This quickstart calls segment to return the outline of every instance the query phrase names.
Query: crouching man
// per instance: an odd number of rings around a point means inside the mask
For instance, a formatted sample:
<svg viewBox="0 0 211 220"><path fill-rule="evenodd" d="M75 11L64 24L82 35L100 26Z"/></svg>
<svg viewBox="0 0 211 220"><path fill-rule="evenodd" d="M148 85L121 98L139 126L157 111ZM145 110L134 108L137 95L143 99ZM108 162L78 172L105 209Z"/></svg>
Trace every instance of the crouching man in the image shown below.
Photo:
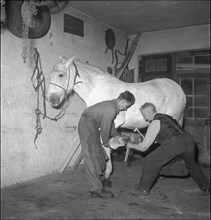
<svg viewBox="0 0 211 220"><path fill-rule="evenodd" d="M206 194L210 194L210 185L208 180L194 159L195 143L191 135L182 129L178 122L169 115L157 113L155 105L151 103L145 103L140 109L144 119L150 123L146 135L144 139L141 143L137 144L128 143L127 148L132 148L141 151L146 151L155 140L160 146L147 155L144 161L142 171L142 175L139 182L136 186L136 190L135 194L148 195L152 186L160 171L162 166L166 164L174 158L178 156L182 158L186 165L188 171L193 179L201 190Z"/></svg>

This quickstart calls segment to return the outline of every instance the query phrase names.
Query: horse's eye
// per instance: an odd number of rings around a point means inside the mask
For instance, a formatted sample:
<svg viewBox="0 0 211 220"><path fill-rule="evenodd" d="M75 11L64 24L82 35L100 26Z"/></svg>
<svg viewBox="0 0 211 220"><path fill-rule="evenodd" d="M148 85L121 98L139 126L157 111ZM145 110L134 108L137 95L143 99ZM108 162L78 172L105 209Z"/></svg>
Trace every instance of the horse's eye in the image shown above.
<svg viewBox="0 0 211 220"><path fill-rule="evenodd" d="M59 74L59 78L61 78L65 75L62 73L61 73Z"/></svg>

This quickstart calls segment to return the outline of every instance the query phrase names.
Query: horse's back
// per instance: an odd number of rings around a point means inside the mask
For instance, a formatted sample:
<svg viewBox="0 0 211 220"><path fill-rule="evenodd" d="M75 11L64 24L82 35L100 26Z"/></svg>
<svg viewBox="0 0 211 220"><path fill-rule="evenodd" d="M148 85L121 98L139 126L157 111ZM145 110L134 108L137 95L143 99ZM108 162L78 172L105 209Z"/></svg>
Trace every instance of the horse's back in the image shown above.
<svg viewBox="0 0 211 220"><path fill-rule="evenodd" d="M125 115L125 122L122 127L138 127L142 128L148 125L144 120L142 115L139 110L141 105L142 105L146 102L151 102L156 106L157 112L168 114L175 118L175 119L180 120L183 116L184 109L186 104L186 97L182 89L179 84L172 80L167 78L159 78L144 82L132 84L129 84L128 90L130 90L134 95L136 99L135 104L128 109Z"/></svg>

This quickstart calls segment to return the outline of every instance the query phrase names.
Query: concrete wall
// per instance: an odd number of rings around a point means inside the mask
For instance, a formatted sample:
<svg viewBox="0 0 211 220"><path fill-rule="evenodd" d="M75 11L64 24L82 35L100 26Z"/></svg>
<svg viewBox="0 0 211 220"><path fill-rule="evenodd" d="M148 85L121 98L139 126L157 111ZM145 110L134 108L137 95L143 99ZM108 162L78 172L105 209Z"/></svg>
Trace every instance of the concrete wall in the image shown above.
<svg viewBox="0 0 211 220"><path fill-rule="evenodd" d="M34 64L32 59L27 58L27 63L23 64L22 53L22 40L11 34L8 30L4 29L1 33L1 114L1 167L2 187L36 178L56 172L60 167L77 138L77 125L79 117L85 106L78 96L74 95L68 102L66 114L63 118L56 122L41 118L42 132L36 141L38 149L35 148L34 143L36 119L35 110L37 103L37 95L32 86L31 80L31 76L33 72ZM43 71L47 80L52 67L60 56L70 57L75 56L79 59L99 66L106 71L108 66L112 67L112 58L110 49L105 55L106 46L105 41L105 30L110 28L115 32L116 40L116 44L115 49L124 50L127 37L124 33L98 21L67 6L64 10L59 13L51 15L51 26L49 32L43 37L34 41L34 44L40 53ZM63 32L63 14L65 13L74 16L84 21L84 37L74 35ZM47 111L50 116L55 116L60 111L51 108L47 102ZM77 156L76 155L68 167L72 166ZM42 110L42 101L39 106Z"/></svg>
<svg viewBox="0 0 211 220"><path fill-rule="evenodd" d="M129 66L135 68L136 78L137 81L138 73L138 58L140 55L155 54L173 52L189 50L210 49L210 32L209 25L199 25L201 26L196 26L176 29L163 31L146 33L142 34L141 38L136 49L132 58Z"/></svg>

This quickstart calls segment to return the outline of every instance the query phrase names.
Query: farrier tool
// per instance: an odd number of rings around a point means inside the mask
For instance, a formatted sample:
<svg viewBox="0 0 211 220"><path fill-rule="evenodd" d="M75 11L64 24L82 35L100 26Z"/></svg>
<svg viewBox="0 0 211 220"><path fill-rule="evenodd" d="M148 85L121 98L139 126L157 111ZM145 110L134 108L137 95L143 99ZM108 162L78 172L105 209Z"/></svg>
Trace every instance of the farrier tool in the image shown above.
<svg viewBox="0 0 211 220"><path fill-rule="evenodd" d="M129 147L126 151L126 153L125 157L124 162L127 162L130 150ZM136 129L135 127L134 132L138 132L142 138L144 138L143 134L142 134L137 127Z"/></svg>

